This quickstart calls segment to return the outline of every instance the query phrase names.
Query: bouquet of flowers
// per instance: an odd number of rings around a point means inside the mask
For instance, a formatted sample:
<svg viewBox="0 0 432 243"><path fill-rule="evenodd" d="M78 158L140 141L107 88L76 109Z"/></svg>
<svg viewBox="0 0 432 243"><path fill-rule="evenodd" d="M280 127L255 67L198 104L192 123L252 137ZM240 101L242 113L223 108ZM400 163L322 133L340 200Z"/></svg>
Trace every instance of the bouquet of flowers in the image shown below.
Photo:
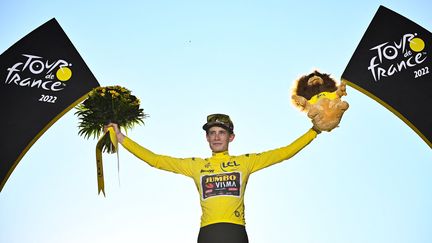
<svg viewBox="0 0 432 243"><path fill-rule="evenodd" d="M80 120L79 129L79 135L83 136L87 139L91 137L98 138L103 132L104 126L110 123L114 123L118 124L119 128L129 129L138 124L144 124L143 119L147 117L147 116L140 107L140 100L127 89L120 86L108 86L104 87L97 87L90 92L87 99L76 107L77 109L76 114ZM102 138L102 152L115 153L115 148L111 141L108 133Z"/></svg>

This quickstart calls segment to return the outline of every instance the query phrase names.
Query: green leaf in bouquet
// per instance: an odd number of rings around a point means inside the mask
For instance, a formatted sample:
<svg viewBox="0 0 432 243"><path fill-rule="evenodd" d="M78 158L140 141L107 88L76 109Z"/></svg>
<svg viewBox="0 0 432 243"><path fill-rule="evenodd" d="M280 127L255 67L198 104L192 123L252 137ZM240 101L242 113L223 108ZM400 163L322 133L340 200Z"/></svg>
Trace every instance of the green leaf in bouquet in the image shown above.
<svg viewBox="0 0 432 243"><path fill-rule="evenodd" d="M105 87L97 87L90 92L87 99L76 107L77 111L75 113L80 120L78 134L87 139L91 137L96 138L100 137L102 135L104 126L109 123L117 123L120 128L129 129L138 124L144 124L144 119L148 116L140 107L140 100L127 89L120 86L107 86ZM116 152L108 138L103 137L103 151L110 153Z"/></svg>

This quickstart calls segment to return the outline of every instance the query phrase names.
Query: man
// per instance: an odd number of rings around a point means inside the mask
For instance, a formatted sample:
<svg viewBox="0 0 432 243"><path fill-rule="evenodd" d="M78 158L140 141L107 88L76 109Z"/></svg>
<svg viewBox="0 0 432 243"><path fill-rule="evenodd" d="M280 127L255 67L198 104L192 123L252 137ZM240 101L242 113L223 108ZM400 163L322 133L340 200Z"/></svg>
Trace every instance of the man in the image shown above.
<svg viewBox="0 0 432 243"><path fill-rule="evenodd" d="M203 128L206 132L206 138L212 151L212 157L204 159L194 157L181 159L156 154L139 145L121 133L116 124L107 125L114 127L119 142L129 151L153 167L185 175L193 179L200 193L200 202L202 210L201 225L197 243L247 243L248 239L245 228L244 205L244 192L250 174L264 168L287 159L293 156L312 141L320 131L314 128L311 129L288 146L256 154L247 154L239 156L231 156L228 151L229 144L235 137L233 123L228 115L222 114L213 114L208 116Z"/></svg>

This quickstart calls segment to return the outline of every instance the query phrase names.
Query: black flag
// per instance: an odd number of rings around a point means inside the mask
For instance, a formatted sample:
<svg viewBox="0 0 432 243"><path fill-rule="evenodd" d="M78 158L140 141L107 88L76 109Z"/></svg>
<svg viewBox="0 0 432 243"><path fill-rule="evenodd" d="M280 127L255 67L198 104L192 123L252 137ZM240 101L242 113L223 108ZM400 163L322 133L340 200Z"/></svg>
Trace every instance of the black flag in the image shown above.
<svg viewBox="0 0 432 243"><path fill-rule="evenodd" d="M367 29L344 72L342 77L348 84L382 104L405 122L432 148L432 110L430 106L432 102L432 33L410 20L387 8L380 6L372 21Z"/></svg>
<svg viewBox="0 0 432 243"><path fill-rule="evenodd" d="M10 175L21 159L28 150L45 131L64 114L85 98L86 94L95 87L100 85L61 27L55 19L51 20L39 27L17 42L0 56L0 102L2 106L2 118L0 122L3 137L0 141L0 190L2 189Z"/></svg>

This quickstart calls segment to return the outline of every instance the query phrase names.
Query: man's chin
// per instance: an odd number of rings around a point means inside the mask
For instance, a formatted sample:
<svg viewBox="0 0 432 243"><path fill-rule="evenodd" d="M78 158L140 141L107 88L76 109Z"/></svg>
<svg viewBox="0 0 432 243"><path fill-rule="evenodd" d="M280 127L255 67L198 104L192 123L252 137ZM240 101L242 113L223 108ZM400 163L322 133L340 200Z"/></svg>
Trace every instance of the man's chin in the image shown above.
<svg viewBox="0 0 432 243"><path fill-rule="evenodd" d="M212 147L211 150L212 148L212 152L217 153L226 151L226 149L224 149L221 147Z"/></svg>

